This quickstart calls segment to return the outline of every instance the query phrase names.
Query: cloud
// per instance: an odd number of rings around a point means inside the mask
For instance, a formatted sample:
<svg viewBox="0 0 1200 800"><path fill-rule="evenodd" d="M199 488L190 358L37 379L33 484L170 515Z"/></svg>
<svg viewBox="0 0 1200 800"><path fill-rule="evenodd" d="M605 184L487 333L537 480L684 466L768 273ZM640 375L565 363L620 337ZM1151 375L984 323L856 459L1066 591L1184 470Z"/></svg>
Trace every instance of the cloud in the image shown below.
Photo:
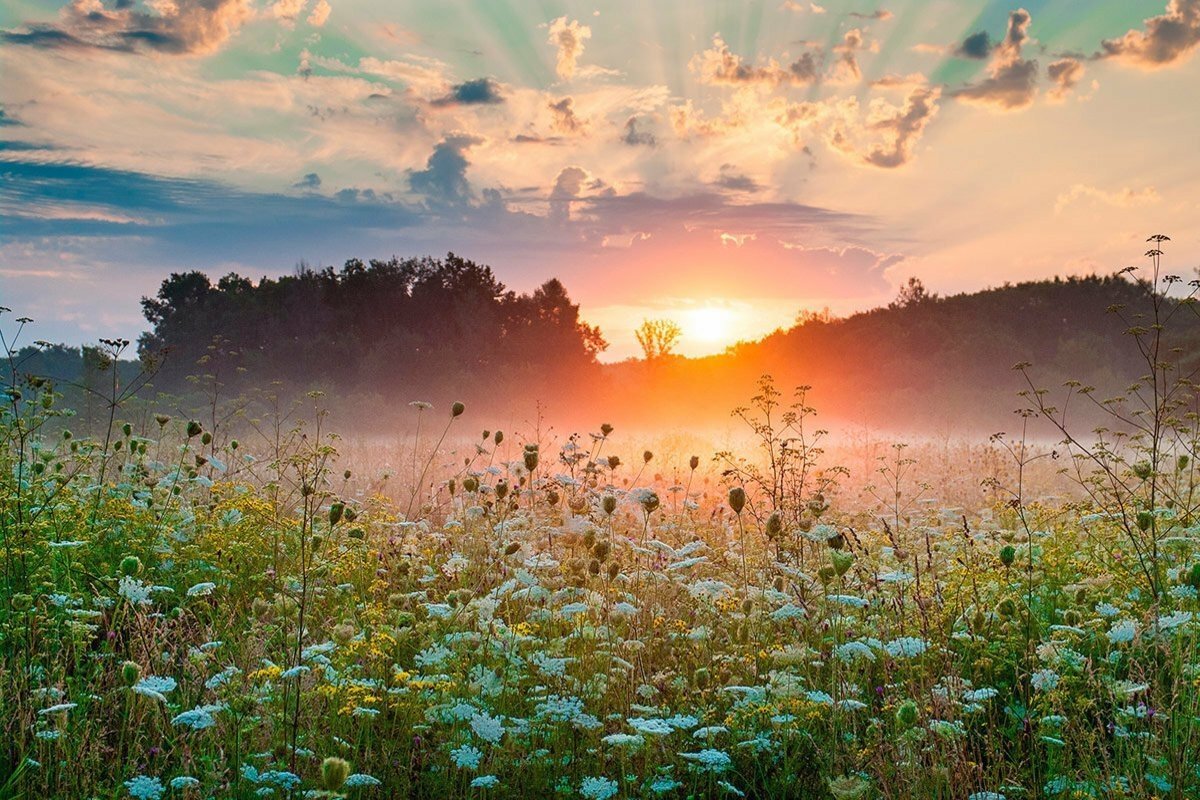
<svg viewBox="0 0 1200 800"><path fill-rule="evenodd" d="M499 84L490 78L485 77L460 83L452 86L446 94L429 102L436 107L442 107L462 105L483 105L504 103L504 99Z"/></svg>
<svg viewBox="0 0 1200 800"><path fill-rule="evenodd" d="M1200 42L1200 0L1170 0L1164 14L1145 19L1145 30L1130 30L1120 38L1103 40L1101 57L1112 58L1120 62L1146 69L1158 69L1180 63L1190 55Z"/></svg>
<svg viewBox="0 0 1200 800"><path fill-rule="evenodd" d="M891 19L894 15L891 11L884 9L879 9L868 13L851 11L848 15L849 17L867 20L878 20L882 21Z"/></svg>
<svg viewBox="0 0 1200 800"><path fill-rule="evenodd" d="M430 208L466 206L473 198L473 193L465 172L470 163L466 157L469 148L482 142L479 137L459 134L447 137L437 144L428 159L424 170L409 172L409 185L414 192L423 196Z"/></svg>
<svg viewBox="0 0 1200 800"><path fill-rule="evenodd" d="M878 79L871 81L870 86L877 88L911 88L917 86L923 86L929 81L923 73L914 72L906 75L888 74Z"/></svg>
<svg viewBox="0 0 1200 800"><path fill-rule="evenodd" d="M862 72L857 60L857 52L863 49L865 44L862 29L854 28L846 32L843 38L843 42L832 49L838 54L829 74L829 80L838 83L855 83L862 79Z"/></svg>
<svg viewBox="0 0 1200 800"><path fill-rule="evenodd" d="M733 164L722 164L715 185L723 189L738 192L746 192L751 193L761 191L764 187L752 178L737 171Z"/></svg>
<svg viewBox="0 0 1200 800"><path fill-rule="evenodd" d="M291 23L293 23L302 12L307 4L307 0L278 0L269 7L271 12L275 18Z"/></svg>
<svg viewBox="0 0 1200 800"><path fill-rule="evenodd" d="M954 55L964 58L980 60L986 59L990 55L993 46L989 34L985 31L980 31L966 37L954 50Z"/></svg>
<svg viewBox="0 0 1200 800"><path fill-rule="evenodd" d="M1048 96L1055 102L1062 102L1083 76L1086 69L1080 60L1070 57L1065 57L1052 62L1047 69L1048 78L1055 84L1049 91Z"/></svg>
<svg viewBox="0 0 1200 800"><path fill-rule="evenodd" d="M559 224L569 222L571 218L571 203L579 197L586 181L589 177L587 172L578 166L569 166L560 171L550 195L549 219Z"/></svg>
<svg viewBox="0 0 1200 800"><path fill-rule="evenodd" d="M571 79L575 73L578 60L584 49L584 42L591 37L591 28L576 21L568 21L567 17L563 16L552 21L549 25L548 40L557 50L556 71L560 79L567 80Z"/></svg>
<svg viewBox="0 0 1200 800"><path fill-rule="evenodd" d="M799 12L808 11L814 14L822 14L826 13L826 8L814 3L797 2L799 0L785 0L781 7L781 9Z"/></svg>
<svg viewBox="0 0 1200 800"><path fill-rule="evenodd" d="M1153 185L1138 189L1126 187L1113 191L1106 191L1093 186L1077 183L1056 198L1055 213L1060 213L1070 205L1080 200L1087 199L1114 207L1127 208L1157 203L1162 199Z"/></svg>
<svg viewBox="0 0 1200 800"><path fill-rule="evenodd" d="M328 0L318 0L307 19L309 25L319 28L324 26L328 19L331 13L331 6Z"/></svg>
<svg viewBox="0 0 1200 800"><path fill-rule="evenodd" d="M755 66L744 62L741 57L733 53L719 34L713 37L712 47L694 56L688 66L697 73L701 82L710 85L732 85L763 84L773 86L782 84L803 85L811 83L818 77L819 66L813 53L807 50L789 66L783 67L773 59L763 66Z"/></svg>
<svg viewBox="0 0 1200 800"><path fill-rule="evenodd" d="M624 126L621 141L630 146L642 146L655 147L657 143L656 137L652 132L641 129L638 124L639 117L635 116L630 116L627 120Z"/></svg>
<svg viewBox="0 0 1200 800"><path fill-rule="evenodd" d="M953 96L964 101L1003 110L1018 110L1029 106L1035 97L1038 68L1036 60L1022 59L1022 47L1027 38L1032 16L1024 9L1019 9L1010 13L1008 27L1004 40L994 48L993 58L989 66L989 77L976 84L967 86L954 92Z"/></svg>
<svg viewBox="0 0 1200 800"><path fill-rule="evenodd" d="M863 156L865 162L874 166L886 168L899 167L911 160L913 148L929 122L938 112L937 102L940 95L940 88L919 88L910 93L903 108L891 113L884 111L877 112L866 126L873 131L883 132L890 141L884 145L876 144Z"/></svg>
<svg viewBox="0 0 1200 800"><path fill-rule="evenodd" d="M310 191L314 191L320 188L322 182L320 176L314 172L308 173L299 181L293 184L293 188Z"/></svg>
<svg viewBox="0 0 1200 800"><path fill-rule="evenodd" d="M552 126L555 131L568 135L577 135L586 132L586 124L576 114L573 107L573 98L568 96L556 101L549 101L547 105L552 115Z"/></svg>
<svg viewBox="0 0 1200 800"><path fill-rule="evenodd" d="M175 55L199 55L215 52L255 14L251 0L178 0L154 5L152 11L140 10L124 0L119 0L110 8L98 0L75 0L60 11L59 22L51 24L29 24L22 30L0 32L0 39L9 43L42 48L100 49L127 52L149 51Z"/></svg>

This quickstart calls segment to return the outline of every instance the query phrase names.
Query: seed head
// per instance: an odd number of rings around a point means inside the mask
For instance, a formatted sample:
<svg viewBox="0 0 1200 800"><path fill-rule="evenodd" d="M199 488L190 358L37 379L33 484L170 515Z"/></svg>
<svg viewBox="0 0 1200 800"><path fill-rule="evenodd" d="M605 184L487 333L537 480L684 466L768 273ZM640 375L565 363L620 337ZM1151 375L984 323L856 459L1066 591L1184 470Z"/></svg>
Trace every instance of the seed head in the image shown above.
<svg viewBox="0 0 1200 800"><path fill-rule="evenodd" d="M739 486L730 488L728 495L728 501L730 506L734 513L740 515L746 504L746 494L744 488Z"/></svg>

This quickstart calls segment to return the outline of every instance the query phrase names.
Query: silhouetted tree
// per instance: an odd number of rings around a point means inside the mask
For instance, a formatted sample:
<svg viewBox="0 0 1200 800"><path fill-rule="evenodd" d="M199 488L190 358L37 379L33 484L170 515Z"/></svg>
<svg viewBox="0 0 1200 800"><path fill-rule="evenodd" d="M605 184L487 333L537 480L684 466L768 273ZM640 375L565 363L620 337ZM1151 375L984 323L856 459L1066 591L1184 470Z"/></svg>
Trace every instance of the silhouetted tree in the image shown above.
<svg viewBox="0 0 1200 800"><path fill-rule="evenodd" d="M682 334L680 326L673 321L666 319L646 320L635 330L635 336L643 351L644 356L647 361L654 361L670 355L672 351Z"/></svg>

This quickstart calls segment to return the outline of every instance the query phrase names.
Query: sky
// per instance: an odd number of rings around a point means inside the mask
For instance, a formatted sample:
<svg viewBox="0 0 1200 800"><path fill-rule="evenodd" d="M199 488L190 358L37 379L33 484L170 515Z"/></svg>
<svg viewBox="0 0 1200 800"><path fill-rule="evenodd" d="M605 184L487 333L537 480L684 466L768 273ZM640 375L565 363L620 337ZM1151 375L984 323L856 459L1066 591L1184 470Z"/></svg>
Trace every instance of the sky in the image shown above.
<svg viewBox="0 0 1200 800"><path fill-rule="evenodd" d="M254 278L345 261L452 252L491 265L506 286L525 292L557 276L610 343L605 361L638 354L633 331L645 319L670 318L682 325L681 354L702 355L792 324L799 312L828 308L840 315L886 303L911 275L935 292L952 293L1055 275L1109 273L1141 261L1147 235L1167 233L1167 267L1189 278L1200 263L1200 0L1042 0L1038 2L702 2L698 0L639 2L332 0L9 0L0 6L0 304L34 320L36 338L77 344L144 331L139 302L171 272L200 269L215 278L232 271Z"/></svg>

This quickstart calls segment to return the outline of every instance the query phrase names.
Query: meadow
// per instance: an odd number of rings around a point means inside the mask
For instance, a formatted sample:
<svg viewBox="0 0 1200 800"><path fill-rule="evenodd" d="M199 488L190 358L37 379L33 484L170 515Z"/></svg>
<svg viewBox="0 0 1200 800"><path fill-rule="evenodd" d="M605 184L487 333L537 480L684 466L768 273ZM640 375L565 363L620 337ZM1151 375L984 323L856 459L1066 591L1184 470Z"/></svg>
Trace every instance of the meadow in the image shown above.
<svg viewBox="0 0 1200 800"><path fill-rule="evenodd" d="M1183 798L1200 796L1200 539L1195 392L1175 362L1152 347L1149 375L1109 409L1121 425L1078 436L1052 397L1088 402L1088 387L1028 388L1012 435L946 448L880 443L837 451L828 441L803 386L793 393L764 378L732 419L747 432L737 451L647 450L607 424L577 435L485 429L464 406L409 402L414 435L381 466L330 431L320 395L238 418L188 416L130 400L113 379L106 425L77 436L53 382L12 372L3 410L0 473L3 585L0 607L0 798L496 797L631 798ZM1164 324L1158 316L1129 329L1137 345L1162 343ZM1035 422L1056 432L1042 444L1029 434Z"/></svg>

